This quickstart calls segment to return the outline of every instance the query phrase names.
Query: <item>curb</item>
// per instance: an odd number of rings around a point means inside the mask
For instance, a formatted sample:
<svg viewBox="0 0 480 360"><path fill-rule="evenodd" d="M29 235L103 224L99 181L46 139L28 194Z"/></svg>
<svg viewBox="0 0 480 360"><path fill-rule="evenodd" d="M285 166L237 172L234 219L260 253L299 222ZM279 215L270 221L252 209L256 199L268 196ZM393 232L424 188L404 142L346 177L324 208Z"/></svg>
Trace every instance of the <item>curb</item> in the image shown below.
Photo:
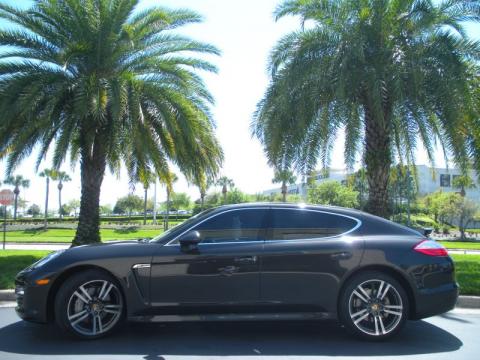
<svg viewBox="0 0 480 360"><path fill-rule="evenodd" d="M9 290L0 290L0 301L16 301L15 292L13 289Z"/></svg>
<svg viewBox="0 0 480 360"><path fill-rule="evenodd" d="M480 296L459 296L458 301L457 299L456 307L461 308L480 309ZM7 290L0 290L0 302L3 301L16 301L15 293L13 289L9 289Z"/></svg>
<svg viewBox="0 0 480 360"><path fill-rule="evenodd" d="M459 296L458 300L457 301L456 307L465 308L480 308L480 297L478 296Z"/></svg>

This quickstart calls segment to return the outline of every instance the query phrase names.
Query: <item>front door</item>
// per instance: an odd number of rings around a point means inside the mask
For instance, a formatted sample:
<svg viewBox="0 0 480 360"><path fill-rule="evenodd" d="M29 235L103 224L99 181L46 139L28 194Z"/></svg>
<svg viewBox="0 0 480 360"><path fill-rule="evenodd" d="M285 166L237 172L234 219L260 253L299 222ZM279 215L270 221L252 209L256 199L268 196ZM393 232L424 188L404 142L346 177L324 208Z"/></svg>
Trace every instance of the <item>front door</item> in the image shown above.
<svg viewBox="0 0 480 360"><path fill-rule="evenodd" d="M184 232L195 230L199 232L202 240L196 249L187 252L181 249L180 244L175 240L161 247L153 258L151 272L151 303L153 307L170 307L194 305L211 305L215 310L222 311L222 305L229 306L251 304L259 301L260 271L259 261L263 248L265 233L266 208L241 208L217 213L190 228Z"/></svg>

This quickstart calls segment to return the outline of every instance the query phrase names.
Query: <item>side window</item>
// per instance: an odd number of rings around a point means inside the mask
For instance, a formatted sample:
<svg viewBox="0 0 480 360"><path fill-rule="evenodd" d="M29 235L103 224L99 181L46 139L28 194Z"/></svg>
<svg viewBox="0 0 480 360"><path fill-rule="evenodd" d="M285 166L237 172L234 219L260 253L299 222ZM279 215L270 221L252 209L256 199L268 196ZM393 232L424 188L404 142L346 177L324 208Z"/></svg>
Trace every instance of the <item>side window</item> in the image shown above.
<svg viewBox="0 0 480 360"><path fill-rule="evenodd" d="M267 210L261 209L243 209L239 210L228 211L214 217L200 224L192 229L199 231L203 243L236 242L245 241L264 241L263 223L265 216Z"/></svg>
<svg viewBox="0 0 480 360"><path fill-rule="evenodd" d="M347 232L354 228L357 224L356 220L342 216L323 212L292 209L272 209L272 240L316 239L326 237L336 236Z"/></svg>
<svg viewBox="0 0 480 360"><path fill-rule="evenodd" d="M450 187L451 185L451 178L449 174L440 174L440 186L443 187Z"/></svg>

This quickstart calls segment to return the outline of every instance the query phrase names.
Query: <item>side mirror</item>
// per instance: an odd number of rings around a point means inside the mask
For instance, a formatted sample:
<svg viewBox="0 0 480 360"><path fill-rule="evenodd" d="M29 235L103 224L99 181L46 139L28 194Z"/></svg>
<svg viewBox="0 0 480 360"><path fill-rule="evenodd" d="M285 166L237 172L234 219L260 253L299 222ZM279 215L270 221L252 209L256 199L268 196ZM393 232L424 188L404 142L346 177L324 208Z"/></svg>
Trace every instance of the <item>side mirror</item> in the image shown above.
<svg viewBox="0 0 480 360"><path fill-rule="evenodd" d="M194 230L193 230L184 234L179 238L179 242L181 246L182 250L191 250L196 248L197 246L201 241L201 236L199 232Z"/></svg>

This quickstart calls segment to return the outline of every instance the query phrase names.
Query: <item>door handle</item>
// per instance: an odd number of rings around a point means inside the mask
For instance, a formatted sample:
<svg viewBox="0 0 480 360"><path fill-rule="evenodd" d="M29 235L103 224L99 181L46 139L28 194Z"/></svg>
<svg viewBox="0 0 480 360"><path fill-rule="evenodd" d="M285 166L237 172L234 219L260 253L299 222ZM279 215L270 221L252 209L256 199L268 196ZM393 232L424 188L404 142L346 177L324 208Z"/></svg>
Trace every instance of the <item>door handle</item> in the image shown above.
<svg viewBox="0 0 480 360"><path fill-rule="evenodd" d="M235 266L228 266L220 268L217 270L219 271L221 275L230 275L234 273L238 272L239 268Z"/></svg>
<svg viewBox="0 0 480 360"><path fill-rule="evenodd" d="M243 264L250 263L255 263L257 260L257 256L247 256L243 257L240 257L234 258L234 262L237 263Z"/></svg>
<svg viewBox="0 0 480 360"><path fill-rule="evenodd" d="M337 253L331 254L331 258L335 260L343 260L350 259L352 257L352 253L348 252L339 252Z"/></svg>

